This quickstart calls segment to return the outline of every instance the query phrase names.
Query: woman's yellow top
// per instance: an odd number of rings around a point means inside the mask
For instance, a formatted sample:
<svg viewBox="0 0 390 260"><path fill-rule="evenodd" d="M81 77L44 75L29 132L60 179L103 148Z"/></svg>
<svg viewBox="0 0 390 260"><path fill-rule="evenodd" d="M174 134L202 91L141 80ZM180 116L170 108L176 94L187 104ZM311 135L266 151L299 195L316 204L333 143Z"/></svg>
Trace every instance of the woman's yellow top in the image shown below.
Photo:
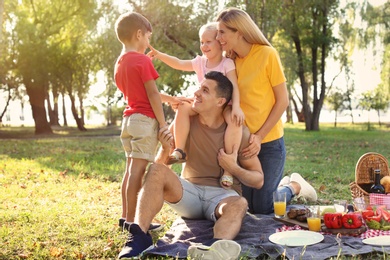
<svg viewBox="0 0 390 260"><path fill-rule="evenodd" d="M275 103L275 98L272 87L280 84L286 81L286 80L278 53L274 48L266 45L253 44L251 50L247 56L243 58L236 58L235 61L238 80L238 86L240 94L240 104L245 116L245 122L251 133L257 132L262 126L268 117ZM264 143L272 141L281 138L284 134L282 122L280 118L277 123L261 142Z"/></svg>

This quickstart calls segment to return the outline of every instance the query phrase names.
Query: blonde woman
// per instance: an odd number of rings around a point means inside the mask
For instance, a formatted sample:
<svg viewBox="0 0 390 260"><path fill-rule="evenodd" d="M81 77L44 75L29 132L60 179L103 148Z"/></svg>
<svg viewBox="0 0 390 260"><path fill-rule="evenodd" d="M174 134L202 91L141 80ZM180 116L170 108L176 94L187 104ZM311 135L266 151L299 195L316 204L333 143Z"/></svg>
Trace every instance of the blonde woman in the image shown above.
<svg viewBox="0 0 390 260"><path fill-rule="evenodd" d="M272 194L278 187L283 175L286 153L283 136L284 132L281 117L288 105L288 94L286 86L286 80L278 53L271 45L251 18L245 11L235 8L229 8L224 10L217 16L218 28L217 38L226 54L235 61L240 97L240 104L245 116L245 122L251 133L248 147L243 150L243 156L249 157L258 156L262 165L264 173L264 186L260 189L254 189L243 185L243 195L247 198L249 205L249 210L253 213L267 214L273 212L273 205ZM297 196L303 196L310 200L317 200L316 191L298 174L292 174L290 181L299 183L302 188ZM290 198L295 195L295 190L290 185L286 185Z"/></svg>

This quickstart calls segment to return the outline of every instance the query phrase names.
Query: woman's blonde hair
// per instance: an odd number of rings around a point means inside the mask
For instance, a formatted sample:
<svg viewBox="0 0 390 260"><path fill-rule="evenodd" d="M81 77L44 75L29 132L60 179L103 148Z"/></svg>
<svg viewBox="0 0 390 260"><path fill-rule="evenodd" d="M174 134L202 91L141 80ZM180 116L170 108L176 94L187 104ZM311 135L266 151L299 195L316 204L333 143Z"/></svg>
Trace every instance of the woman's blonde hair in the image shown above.
<svg viewBox="0 0 390 260"><path fill-rule="evenodd" d="M251 18L246 12L237 8L231 7L224 10L217 16L216 21L222 23L229 29L235 32L241 33L243 37L248 43L252 44L256 44L272 46L266 38L259 28ZM233 58L236 56L235 52L227 55Z"/></svg>

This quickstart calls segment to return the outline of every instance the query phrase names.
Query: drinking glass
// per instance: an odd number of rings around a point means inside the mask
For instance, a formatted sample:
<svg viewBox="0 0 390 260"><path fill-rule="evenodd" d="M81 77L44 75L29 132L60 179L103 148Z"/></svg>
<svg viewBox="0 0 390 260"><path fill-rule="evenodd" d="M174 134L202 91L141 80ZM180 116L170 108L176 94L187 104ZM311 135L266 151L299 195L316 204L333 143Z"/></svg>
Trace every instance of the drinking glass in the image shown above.
<svg viewBox="0 0 390 260"><path fill-rule="evenodd" d="M321 230L321 219L318 205L313 207L311 207L307 217L307 223L310 231L316 231L316 232Z"/></svg>
<svg viewBox="0 0 390 260"><path fill-rule="evenodd" d="M346 212L347 206L347 201L345 200L334 200L334 207L336 212L340 212L342 213Z"/></svg>
<svg viewBox="0 0 390 260"><path fill-rule="evenodd" d="M284 192L279 192L275 191L273 194L274 209L275 217L278 218L283 218L286 214L286 193Z"/></svg>

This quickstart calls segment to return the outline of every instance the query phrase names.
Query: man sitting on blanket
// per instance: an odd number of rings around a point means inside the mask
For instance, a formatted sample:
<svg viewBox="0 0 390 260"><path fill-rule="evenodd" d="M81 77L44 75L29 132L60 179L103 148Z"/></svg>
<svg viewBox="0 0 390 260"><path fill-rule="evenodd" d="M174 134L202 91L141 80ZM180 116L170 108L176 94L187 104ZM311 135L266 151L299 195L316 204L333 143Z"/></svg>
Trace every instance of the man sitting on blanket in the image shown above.
<svg viewBox="0 0 390 260"><path fill-rule="evenodd" d="M248 206L246 199L241 196L241 183L259 189L263 186L263 174L260 162L256 156L248 159L238 155L238 147L235 147L232 154L226 154L223 149L226 125L223 115L223 110L232 97L232 83L222 74L218 72L208 72L200 88L194 93L195 97L192 107L198 114L190 118L190 133L185 149L187 160L180 177L168 167L162 164L169 156L171 148L171 134L167 131L160 131L159 136L162 146L156 159L156 163L150 166L146 175L144 183L139 195L139 199L134 223L130 223L129 238L119 255L119 259L128 258L139 255L153 244L151 235L146 231L154 217L162 208L164 201L170 205L180 216L191 219L208 219L215 222L214 227L214 238L200 246L190 246L187 253L191 258L220 259L237 259L241 250L240 245L233 241L239 231ZM229 171L234 177L234 183L231 190L220 187L219 180L223 172L222 168ZM248 128L243 127L243 141L241 146L246 147L249 136ZM300 190L298 185L296 192Z"/></svg>
<svg viewBox="0 0 390 260"><path fill-rule="evenodd" d="M185 149L187 160L183 170L181 178L174 172L163 164L152 164L149 168L140 194L134 223L130 224L130 232L129 239L119 255L119 259L140 255L146 249L152 245L152 238L147 232L149 225L155 216L162 208L164 201L170 205L180 216L192 219L207 219L215 221L214 232L214 239L205 243L206 246L211 246L214 250L207 250L209 247L189 247L189 255L194 258L198 254L222 254L212 259L228 259L232 257L237 258L240 252L240 245L232 240L239 232L242 220L247 211L247 200L240 196L240 182L255 188L261 188L263 184L263 175L261 166L257 157L247 158L238 157L239 164L237 164L237 146L232 154L226 154L223 150L226 125L223 115L223 111L226 105L230 101L232 93L232 85L228 78L218 72L208 72L200 88L196 91L193 106L198 115L191 117L189 138ZM165 162L170 153L170 136L166 133L160 133L160 140L163 145L155 162ZM221 167L228 170L235 178L233 189L225 189L220 186L219 181L222 171ZM243 139L248 140L250 133L246 130L247 134Z"/></svg>

